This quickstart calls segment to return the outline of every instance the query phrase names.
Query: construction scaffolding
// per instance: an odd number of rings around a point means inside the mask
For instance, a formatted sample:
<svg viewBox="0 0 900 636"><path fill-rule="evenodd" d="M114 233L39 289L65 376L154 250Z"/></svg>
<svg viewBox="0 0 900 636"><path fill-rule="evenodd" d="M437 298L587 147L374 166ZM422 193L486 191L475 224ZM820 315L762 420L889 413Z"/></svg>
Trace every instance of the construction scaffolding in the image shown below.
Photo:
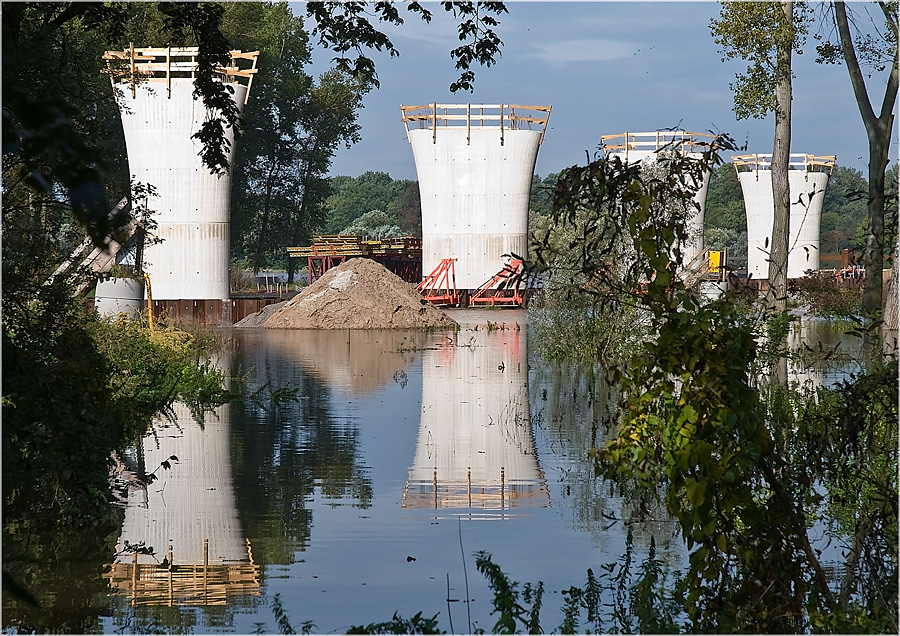
<svg viewBox="0 0 900 636"><path fill-rule="evenodd" d="M311 285L327 271L351 258L363 257L376 261L407 282L418 284L421 279L422 240L409 236L379 240L365 240L359 235L313 235L313 242L310 246L296 247L287 247L289 258L306 258L308 267L308 281Z"/></svg>
<svg viewBox="0 0 900 636"><path fill-rule="evenodd" d="M513 258L496 274L492 278L481 285L473 294L470 300L471 306L487 305L491 306L524 307L526 302L525 293L525 266L522 260Z"/></svg>
<svg viewBox="0 0 900 636"><path fill-rule="evenodd" d="M426 300L435 305L458 307L461 303L461 295L456 288L454 263L458 259L442 259L440 263L416 288L423 295Z"/></svg>

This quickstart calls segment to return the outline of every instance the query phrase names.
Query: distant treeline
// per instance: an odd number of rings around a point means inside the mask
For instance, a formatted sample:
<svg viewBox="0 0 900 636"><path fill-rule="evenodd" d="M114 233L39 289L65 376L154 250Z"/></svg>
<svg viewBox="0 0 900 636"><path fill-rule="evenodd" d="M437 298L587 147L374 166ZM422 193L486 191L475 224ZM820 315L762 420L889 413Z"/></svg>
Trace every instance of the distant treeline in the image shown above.
<svg viewBox="0 0 900 636"><path fill-rule="evenodd" d="M413 180L393 180L388 173L369 171L357 177L337 176L329 178L331 193L325 201L324 220L318 231L325 234L360 234L375 238L408 235L422 237L421 210L418 182ZM866 201L867 183L860 170L836 165L826 190L820 228L822 256L834 255L847 248L862 252L866 219ZM740 261L746 258L747 248L746 214L740 185L732 163L724 163L712 173L707 196L705 218L705 236L707 245L715 249L727 248L731 257ZM533 176L529 213L529 230L533 231L543 226L551 210L558 174L553 172L545 177ZM888 174L889 191L896 191L897 169L895 165ZM885 240L896 241L896 209L893 222L886 223L889 235Z"/></svg>

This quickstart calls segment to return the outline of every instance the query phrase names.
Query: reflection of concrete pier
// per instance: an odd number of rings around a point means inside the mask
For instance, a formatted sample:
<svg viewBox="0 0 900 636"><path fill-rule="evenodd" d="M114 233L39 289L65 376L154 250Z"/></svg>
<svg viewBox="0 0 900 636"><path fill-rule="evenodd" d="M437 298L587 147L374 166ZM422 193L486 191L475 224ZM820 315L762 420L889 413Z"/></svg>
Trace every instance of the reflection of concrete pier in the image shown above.
<svg viewBox="0 0 900 636"><path fill-rule="evenodd" d="M543 474L537 459L531 426L526 384L527 378L526 331L508 330L484 335L471 345L456 346L452 343L424 352L422 412L416 452L403 500L404 508L472 508L499 510L529 506L549 507L549 496Z"/></svg>
<svg viewBox="0 0 900 636"><path fill-rule="evenodd" d="M250 543L243 535L233 490L230 445L230 406L223 406L207 417L202 427L194 421L187 407L179 404L174 407L175 419L167 425L158 425L142 440L143 467L129 489L122 532L117 547L117 557L108 576L112 587L130 596L133 604L201 605L224 604L228 594L259 594L259 566L254 564Z"/></svg>

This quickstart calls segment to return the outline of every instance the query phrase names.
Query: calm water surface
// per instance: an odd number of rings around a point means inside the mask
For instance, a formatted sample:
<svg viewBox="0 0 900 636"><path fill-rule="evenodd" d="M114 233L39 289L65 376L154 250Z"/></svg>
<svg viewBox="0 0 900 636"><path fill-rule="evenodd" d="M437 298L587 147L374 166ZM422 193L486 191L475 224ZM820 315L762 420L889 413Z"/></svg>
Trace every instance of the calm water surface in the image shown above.
<svg viewBox="0 0 900 636"><path fill-rule="evenodd" d="M105 632L139 630L249 633L278 630L270 604L276 594L295 630L309 619L317 632L341 632L353 625L390 620L395 611L404 617L439 614L441 628L463 632L492 626L491 593L475 566L475 552L486 551L515 581L546 584L543 624L548 631L561 622L562 589L584 583L586 569L616 560L624 551L626 510L593 475L585 459L593 424L606 417L609 392L598 373L545 364L530 346L524 311L454 311L463 329L448 333L236 330L230 354L219 362L246 378L245 401L222 407L198 424L186 409L177 410L177 422L156 427L129 461L142 461L148 473L174 454L178 459L147 488L129 491L119 553L110 576L112 616L102 622ZM674 530L665 523L633 524L637 549L645 549L651 534L665 546ZM156 566L165 556L177 566L170 582L167 569ZM128 546L153 546L155 555L137 555Z"/></svg>
<svg viewBox="0 0 900 636"><path fill-rule="evenodd" d="M546 585L542 625L547 632L561 624L562 589L584 584L586 570L620 559L629 527L639 553L645 553L652 535L667 561L676 565L684 556L672 524L634 517L627 503L613 497L607 484L593 478L586 456L595 427L601 436L611 396L599 370L562 367L542 362L530 340L524 311L452 311L463 328L447 333L243 330L234 332L232 347L219 363L245 378L244 401L219 408L200 424L182 407L174 423L159 424L125 462L152 471L173 455L179 458L145 489L130 489L118 554L110 574L109 607L101 623L105 632L277 632L271 601L277 597L295 630L312 620L315 632L344 632L351 626L390 620L393 615L437 615L442 629L463 633L492 626L490 589L475 568L475 552L486 551L513 580ZM798 380L828 381L795 368ZM153 546L155 555L135 554L133 545ZM165 557L177 566L173 574L157 564Z"/></svg>

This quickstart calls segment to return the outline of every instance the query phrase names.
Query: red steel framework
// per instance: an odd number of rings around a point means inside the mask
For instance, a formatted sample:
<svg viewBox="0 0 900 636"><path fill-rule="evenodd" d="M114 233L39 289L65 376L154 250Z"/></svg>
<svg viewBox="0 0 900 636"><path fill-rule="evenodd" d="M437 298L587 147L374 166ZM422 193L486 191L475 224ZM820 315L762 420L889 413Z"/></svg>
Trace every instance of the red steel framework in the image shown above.
<svg viewBox="0 0 900 636"><path fill-rule="evenodd" d="M524 289L525 283L525 267L523 261L519 259L511 259L509 263L505 265L503 269L488 281L480 286L473 294L470 299L470 304L474 306L483 305L525 307L525 301Z"/></svg>
<svg viewBox="0 0 900 636"><path fill-rule="evenodd" d="M454 263L457 258L442 259L440 263L416 288L429 303L442 306L460 306L461 296L456 287Z"/></svg>

